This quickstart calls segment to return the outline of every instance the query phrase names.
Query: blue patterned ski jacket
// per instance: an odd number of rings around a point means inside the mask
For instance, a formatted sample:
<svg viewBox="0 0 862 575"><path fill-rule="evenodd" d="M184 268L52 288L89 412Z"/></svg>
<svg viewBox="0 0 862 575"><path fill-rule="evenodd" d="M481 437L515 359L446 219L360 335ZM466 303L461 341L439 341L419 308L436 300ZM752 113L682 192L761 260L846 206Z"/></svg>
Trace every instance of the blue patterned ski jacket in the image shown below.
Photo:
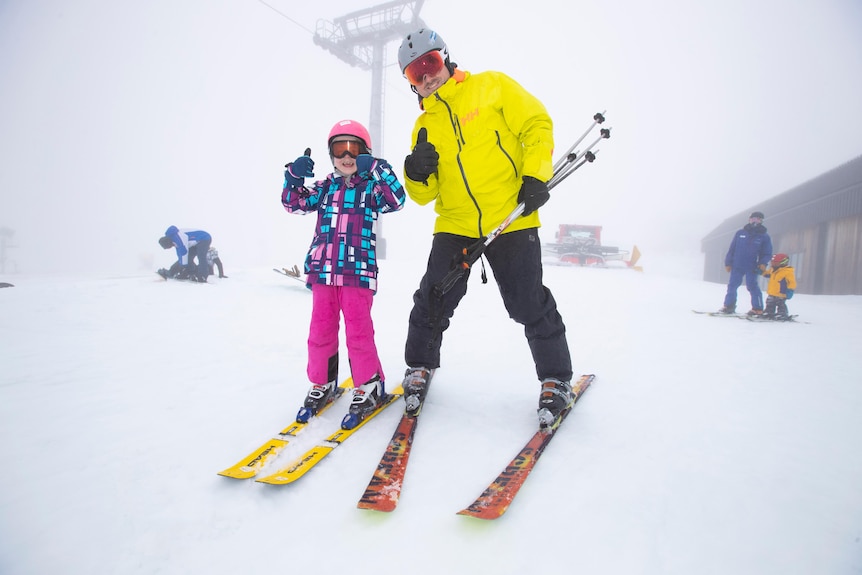
<svg viewBox="0 0 862 575"><path fill-rule="evenodd" d="M311 187L291 185L285 180L282 193L282 204L289 213L317 213L317 222L313 239L305 261L308 287L314 284L363 287L376 292L378 271L376 249L377 221L379 214L401 210L405 201L405 191L387 161L378 158L370 171L361 175L355 174L346 179L338 173L331 173L324 180L316 181Z"/></svg>

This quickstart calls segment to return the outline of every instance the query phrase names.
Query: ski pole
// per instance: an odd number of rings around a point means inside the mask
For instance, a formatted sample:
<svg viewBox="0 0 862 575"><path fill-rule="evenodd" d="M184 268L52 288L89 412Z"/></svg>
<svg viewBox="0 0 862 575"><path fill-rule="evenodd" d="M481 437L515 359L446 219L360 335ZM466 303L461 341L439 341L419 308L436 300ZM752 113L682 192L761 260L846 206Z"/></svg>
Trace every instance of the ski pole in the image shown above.
<svg viewBox="0 0 862 575"><path fill-rule="evenodd" d="M439 298L449 291L471 266L481 257L488 245L496 239L514 220L522 214L526 206L522 201L504 220L500 225L488 234L462 250L461 259L439 283L434 286L433 291ZM604 121L604 115L596 114L594 122L575 144L571 146L564 157L558 162L553 175L547 183L548 191L553 188L586 162L593 162L596 154L590 151L600 140L610 138L610 129L603 128L599 137L591 143L583 153L573 153L574 148L586 137L596 124Z"/></svg>
<svg viewBox="0 0 862 575"><path fill-rule="evenodd" d="M434 286L434 292L441 297L450 290L463 275L481 256L484 252L485 248L517 218L522 214L525 208L524 203L519 203L518 205L497 228L484 237L462 250L462 256L461 260L439 283Z"/></svg>
<svg viewBox="0 0 862 575"><path fill-rule="evenodd" d="M554 184L555 186L559 184L572 173L583 165L588 162L592 163L595 159L596 154L598 154L599 150L594 151L596 152L587 151L579 162L564 173L560 174L560 176L555 178Z"/></svg>
<svg viewBox="0 0 862 575"><path fill-rule="evenodd" d="M575 148L581 143L597 124L601 124L605 121L604 114L606 112L596 113L593 117L594 122L589 127L581 136L566 152L563 156L554 166L553 171L554 169L555 174L562 164L567 161Z"/></svg>
<svg viewBox="0 0 862 575"><path fill-rule="evenodd" d="M596 145L603 139L608 139L610 136L610 128L602 128L598 137L581 153L567 154L566 161L560 169L555 169L554 174L548 182L548 189L554 187L572 172L580 167L584 163L583 159L586 157L589 162L595 161L595 153L591 152L592 148ZM590 155L593 159L588 159Z"/></svg>

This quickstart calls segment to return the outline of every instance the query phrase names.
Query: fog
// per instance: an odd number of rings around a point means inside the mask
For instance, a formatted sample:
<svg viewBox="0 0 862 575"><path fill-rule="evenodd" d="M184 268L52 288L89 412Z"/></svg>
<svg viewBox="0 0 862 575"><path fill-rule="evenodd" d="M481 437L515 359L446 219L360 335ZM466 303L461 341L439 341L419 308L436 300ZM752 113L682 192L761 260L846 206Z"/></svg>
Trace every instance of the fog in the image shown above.
<svg viewBox="0 0 862 575"><path fill-rule="evenodd" d="M311 41L316 24L379 3L259 1L152 0L145 2L118 0L1 0L0 5L0 226L14 231L6 250L5 273L152 271L173 259L156 241L169 225L209 230L229 273L231 266L290 265L303 259L315 222L285 213L280 204L283 165L311 147L318 177L332 168L324 152L330 126L344 117L369 123L371 73L349 66ZM559 185L542 215L546 239L560 222L603 225L605 243L640 246L646 266L671 266L679 258L700 258L700 238L726 218L862 154L862 6L857 0L657 2L625 0L570 2L535 0L522 9L490 10L481 3L426 0L419 16L446 40L453 60L470 72L501 69L542 99L554 120L557 149L561 153L585 130L595 112L605 111L612 138L600 144L598 158ZM398 42L387 49L383 141L373 147L400 171L419 105L395 64ZM433 207L410 204L384 221L388 258L424 257L433 219Z"/></svg>

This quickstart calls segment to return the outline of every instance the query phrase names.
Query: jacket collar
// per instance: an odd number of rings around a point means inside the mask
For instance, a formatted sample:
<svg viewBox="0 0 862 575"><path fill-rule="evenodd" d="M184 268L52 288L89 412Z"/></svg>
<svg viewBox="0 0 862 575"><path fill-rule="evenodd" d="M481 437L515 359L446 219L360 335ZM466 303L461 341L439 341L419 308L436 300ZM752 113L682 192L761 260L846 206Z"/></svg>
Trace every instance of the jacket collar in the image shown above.
<svg viewBox="0 0 862 575"><path fill-rule="evenodd" d="M460 69L456 68L450 78L439 88L429 96L422 100L421 104L422 110L428 110L438 103L437 96L444 100L447 100L454 96L460 88L460 84L470 77L471 73Z"/></svg>

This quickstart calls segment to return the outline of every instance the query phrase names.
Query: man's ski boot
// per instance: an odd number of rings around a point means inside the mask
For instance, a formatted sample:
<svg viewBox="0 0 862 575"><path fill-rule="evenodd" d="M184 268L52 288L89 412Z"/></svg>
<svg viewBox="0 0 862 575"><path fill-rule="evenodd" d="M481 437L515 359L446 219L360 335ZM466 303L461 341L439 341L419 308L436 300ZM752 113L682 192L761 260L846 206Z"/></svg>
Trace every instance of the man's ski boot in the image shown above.
<svg viewBox="0 0 862 575"><path fill-rule="evenodd" d="M746 313L750 317L757 317L762 316L764 312L763 311L762 309L753 308Z"/></svg>
<svg viewBox="0 0 862 575"><path fill-rule="evenodd" d="M735 306L722 306L718 311L718 313L723 314L731 315L736 313Z"/></svg>
<svg viewBox="0 0 862 575"><path fill-rule="evenodd" d="M299 423L306 423L312 417L318 413L323 406L335 399L337 386L335 381L331 381L323 385L313 385L309 390L303 406L297 413L296 420Z"/></svg>
<svg viewBox="0 0 862 575"><path fill-rule="evenodd" d="M428 385L433 371L423 367L412 367L407 369L402 385L406 404L405 411L409 417L414 417L418 415L428 391Z"/></svg>
<svg viewBox="0 0 862 575"><path fill-rule="evenodd" d="M553 378L548 378L543 381L540 396L538 412L538 416L540 428L551 428L558 425L562 412L573 405L573 397L570 383Z"/></svg>
<svg viewBox="0 0 862 575"><path fill-rule="evenodd" d="M347 414L342 420L341 427L347 430L352 429L359 425L369 414L376 410L386 397L384 383L380 380L378 375L375 375L369 382L354 388L352 401Z"/></svg>

